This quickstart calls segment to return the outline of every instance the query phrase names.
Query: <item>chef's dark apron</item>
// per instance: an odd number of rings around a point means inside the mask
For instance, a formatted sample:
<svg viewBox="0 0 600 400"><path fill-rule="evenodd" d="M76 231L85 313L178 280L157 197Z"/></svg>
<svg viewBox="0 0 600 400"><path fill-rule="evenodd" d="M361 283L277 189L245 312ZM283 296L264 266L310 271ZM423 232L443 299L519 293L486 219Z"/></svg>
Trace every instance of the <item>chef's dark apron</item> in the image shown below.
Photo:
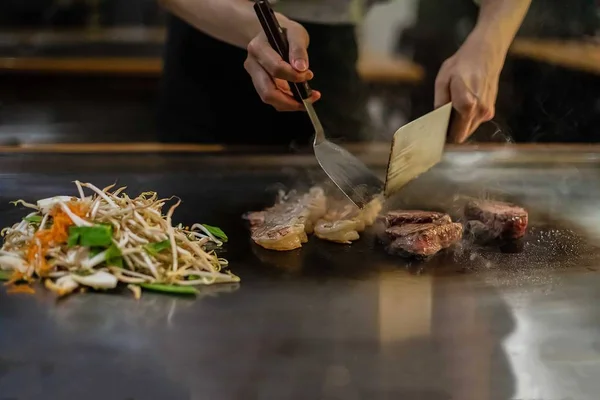
<svg viewBox="0 0 600 400"><path fill-rule="evenodd" d="M314 131L305 112L278 112L270 106L263 103L256 92L249 76L243 67L246 51L215 39L197 30L177 17L169 16L168 35L164 60L164 72L159 103L159 119L158 123L160 139L165 142L191 142L241 144L304 144L309 142ZM316 76L310 85L322 92L323 97L315 106L329 135L349 141L356 141L365 138L365 128L366 114L364 89L356 71L356 63L358 56L354 25L331 26L303 23L312 38L309 50L310 66Z"/></svg>

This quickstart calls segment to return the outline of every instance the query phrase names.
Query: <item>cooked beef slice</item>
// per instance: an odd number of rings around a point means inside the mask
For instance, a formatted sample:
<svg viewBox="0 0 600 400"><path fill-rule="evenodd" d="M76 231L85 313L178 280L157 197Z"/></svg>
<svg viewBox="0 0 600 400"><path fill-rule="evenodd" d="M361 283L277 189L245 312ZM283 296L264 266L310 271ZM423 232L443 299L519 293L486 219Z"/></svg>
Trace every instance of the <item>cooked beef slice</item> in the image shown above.
<svg viewBox="0 0 600 400"><path fill-rule="evenodd" d="M385 222L387 226L393 226L405 224L414 224L433 223L440 224L452 222L450 216L444 213L430 211L410 210L398 210L394 211L391 211L382 216L383 221Z"/></svg>
<svg viewBox="0 0 600 400"><path fill-rule="evenodd" d="M408 224L393 226L385 230L385 242L387 242L386 248L389 253L404 256L415 256L421 258L432 256L441 250L447 248L456 243L462 238L463 228L461 224L449 222L447 223L436 223Z"/></svg>
<svg viewBox="0 0 600 400"><path fill-rule="evenodd" d="M464 210L465 218L469 221L477 221L481 223L469 222L467 228L474 236L481 235L487 240L494 239L516 239L524 237L528 223L528 213L524 208L510 203L488 200L474 200L467 203Z"/></svg>

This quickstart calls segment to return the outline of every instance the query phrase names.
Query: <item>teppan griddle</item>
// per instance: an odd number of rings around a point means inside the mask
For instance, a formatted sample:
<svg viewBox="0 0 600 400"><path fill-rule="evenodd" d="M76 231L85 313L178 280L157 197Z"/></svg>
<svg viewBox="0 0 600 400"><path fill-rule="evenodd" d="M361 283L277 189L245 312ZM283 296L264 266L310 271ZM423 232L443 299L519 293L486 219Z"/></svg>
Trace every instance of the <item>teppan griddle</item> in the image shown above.
<svg viewBox="0 0 600 400"><path fill-rule="evenodd" d="M200 221L222 227L230 236L224 255L243 280L239 286L208 286L196 300L147 293L137 302L128 293L76 295L59 302L41 288L34 296L0 294L0 400L13 399L384 399L457 400L516 399L597 399L600 392L600 252L595 248L600 232L600 148L515 147L491 149L466 148L450 151L441 165L409 185L390 206L418 207L456 211L466 196L494 196L516 201L530 208L531 229L521 254L505 254L496 249L469 248L440 256L426 264L411 264L385 255L368 234L352 247L311 240L304 248L288 253L274 253L252 246L240 214L269 205L277 189L299 186L320 177L310 156L272 156L154 152L150 153L60 154L53 152L13 152L0 155L0 225L4 226L17 221L24 213L7 203L14 199L32 200L53 195L74 193L74 178L104 185L117 181L133 193L154 189L164 196L177 195L184 200L175 218L183 222ZM383 165L374 151L364 156L375 168Z"/></svg>

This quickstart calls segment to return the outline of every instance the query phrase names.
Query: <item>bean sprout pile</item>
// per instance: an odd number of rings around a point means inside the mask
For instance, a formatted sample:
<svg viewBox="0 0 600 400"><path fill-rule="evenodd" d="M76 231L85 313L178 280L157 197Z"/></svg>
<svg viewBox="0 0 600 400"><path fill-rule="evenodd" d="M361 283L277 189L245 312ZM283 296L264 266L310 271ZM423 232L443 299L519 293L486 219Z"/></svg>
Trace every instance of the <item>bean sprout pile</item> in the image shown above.
<svg viewBox="0 0 600 400"><path fill-rule="evenodd" d="M69 294L79 288L112 289L122 282L139 298L143 289L186 294L197 292L194 286L239 282L239 278L226 270L228 261L218 257L214 251L228 238L219 228L196 223L190 227L172 225L173 213L180 203L177 198L159 199L156 192L146 192L130 199L123 186L113 191L114 185L101 189L91 184L75 181L79 197L59 196L40 200L33 204L20 200L13 203L33 210L20 222L1 231L5 242L0 250L0 272L5 274L10 292L34 292L31 283L43 279L45 287L61 296ZM163 209L169 202L173 203L163 216Z"/></svg>

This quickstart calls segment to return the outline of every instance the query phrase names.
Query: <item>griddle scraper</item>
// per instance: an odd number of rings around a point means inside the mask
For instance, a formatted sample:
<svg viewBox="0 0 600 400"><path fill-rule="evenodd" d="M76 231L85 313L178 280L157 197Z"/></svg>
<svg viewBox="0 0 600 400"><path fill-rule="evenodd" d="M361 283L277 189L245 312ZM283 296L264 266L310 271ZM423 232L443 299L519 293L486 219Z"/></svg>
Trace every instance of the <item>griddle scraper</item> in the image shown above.
<svg viewBox="0 0 600 400"><path fill-rule="evenodd" d="M315 130L315 137L313 143L314 153L320 165L329 177L348 198L361 209L383 191L383 182L368 168L360 160L343 148L327 140L324 130L312 104L308 100L311 96L311 89L307 83L295 83L289 82L290 87L296 99L303 103ZM257 0L253 6L270 44L286 62L289 62L289 48L285 30L279 25L274 12L267 0Z"/></svg>
<svg viewBox="0 0 600 400"><path fill-rule="evenodd" d="M449 103L407 124L396 131L393 137L390 155L387 170L384 195L388 197L395 193L412 180L428 170L441 161L449 127L453 104Z"/></svg>

